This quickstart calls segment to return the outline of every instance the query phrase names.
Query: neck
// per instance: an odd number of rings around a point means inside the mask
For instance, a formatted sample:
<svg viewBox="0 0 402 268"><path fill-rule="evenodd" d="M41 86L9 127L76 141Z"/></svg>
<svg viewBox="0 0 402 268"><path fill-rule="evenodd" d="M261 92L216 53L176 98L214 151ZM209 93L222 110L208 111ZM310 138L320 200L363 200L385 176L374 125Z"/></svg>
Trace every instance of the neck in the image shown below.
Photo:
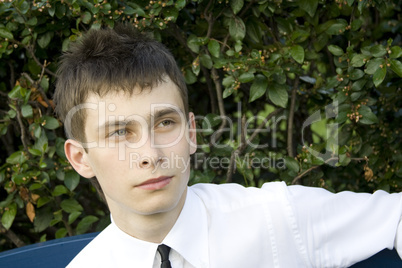
<svg viewBox="0 0 402 268"><path fill-rule="evenodd" d="M144 215L139 213L123 211L114 210L110 203L108 201L110 210L112 213L113 219L116 225L123 231L131 236L144 241L155 243L161 243L173 227L177 220L180 214L185 202L186 197L186 193L184 193L178 203L173 209L166 212L154 213L155 214Z"/></svg>

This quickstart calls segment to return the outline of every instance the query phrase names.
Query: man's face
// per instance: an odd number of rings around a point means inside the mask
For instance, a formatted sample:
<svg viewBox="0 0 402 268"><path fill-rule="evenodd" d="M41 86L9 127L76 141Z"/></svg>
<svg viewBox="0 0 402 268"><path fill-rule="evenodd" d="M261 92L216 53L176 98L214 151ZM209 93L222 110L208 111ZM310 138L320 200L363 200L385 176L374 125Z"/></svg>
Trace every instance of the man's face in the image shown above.
<svg viewBox="0 0 402 268"><path fill-rule="evenodd" d="M195 143L194 118L190 112L190 125L183 113L184 107L178 90L174 83L169 80L150 90L146 89L142 92L136 91L131 95L122 92L109 94L101 98L96 95L90 95L86 102L96 104L97 109L86 109L86 116L85 132L89 146L88 152L85 156L90 168L99 181L114 218L123 217L129 213L144 215L150 215L163 212L169 212L184 202L190 170L189 166L190 156L195 150L195 146L190 146L191 141Z"/></svg>

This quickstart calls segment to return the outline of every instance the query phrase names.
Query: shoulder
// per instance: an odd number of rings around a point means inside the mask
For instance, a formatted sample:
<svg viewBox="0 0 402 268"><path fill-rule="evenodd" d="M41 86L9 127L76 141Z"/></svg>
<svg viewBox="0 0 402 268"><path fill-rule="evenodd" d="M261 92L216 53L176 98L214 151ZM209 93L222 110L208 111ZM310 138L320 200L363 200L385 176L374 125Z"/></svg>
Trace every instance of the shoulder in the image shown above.
<svg viewBox="0 0 402 268"><path fill-rule="evenodd" d="M106 228L98 235L83 249L75 257L69 264L67 267L69 268L82 267L93 267L97 260L103 259L99 256L105 256L105 254L108 254L109 248L105 245L108 245L110 241L112 229L111 225Z"/></svg>
<svg viewBox="0 0 402 268"><path fill-rule="evenodd" d="M196 184L190 187L191 191L199 197L207 207L212 207L228 205L232 206L236 205L241 206L254 205L258 203L266 203L270 200L277 200L278 195L285 197L287 194L287 185L283 182L272 182L266 183L260 188L252 187L246 187L233 183L216 185L214 184Z"/></svg>

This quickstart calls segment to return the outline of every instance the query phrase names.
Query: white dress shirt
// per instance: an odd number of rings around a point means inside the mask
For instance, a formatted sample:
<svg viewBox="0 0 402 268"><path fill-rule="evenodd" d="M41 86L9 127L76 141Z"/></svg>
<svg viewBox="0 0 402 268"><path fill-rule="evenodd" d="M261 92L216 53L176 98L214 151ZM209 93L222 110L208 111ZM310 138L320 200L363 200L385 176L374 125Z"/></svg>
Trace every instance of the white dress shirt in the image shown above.
<svg viewBox="0 0 402 268"><path fill-rule="evenodd" d="M214 268L281 267L287 268L298 267L346 267L367 258L383 249L396 247L402 257L402 227L401 223L402 205L402 195L378 191L372 194L345 192L334 194L323 189L298 186L286 186L284 182L265 183L262 188L247 188L234 184L215 185L211 184L199 184L189 187L184 207L177 221L162 243L172 247L169 257L173 268L208 267ZM160 256L157 252L157 244L139 240L123 232L113 222L78 254L68 267L136 267L145 268L160 267Z"/></svg>

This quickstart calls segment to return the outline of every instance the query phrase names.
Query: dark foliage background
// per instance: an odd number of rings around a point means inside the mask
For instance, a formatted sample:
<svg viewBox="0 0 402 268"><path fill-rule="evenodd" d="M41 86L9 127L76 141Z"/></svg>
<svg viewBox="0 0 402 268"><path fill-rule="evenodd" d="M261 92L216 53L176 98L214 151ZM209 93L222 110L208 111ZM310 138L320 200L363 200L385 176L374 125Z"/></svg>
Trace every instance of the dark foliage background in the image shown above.
<svg viewBox="0 0 402 268"><path fill-rule="evenodd" d="M58 58L64 50L90 28L113 27L118 22L130 23L142 30L149 31L171 49L181 67L189 87L191 108L199 118L197 122L199 129L198 140L200 147L194 159L190 183L206 182L219 183L234 182L249 186L259 186L266 181L283 180L290 184L300 184L323 187L335 192L345 190L372 192L381 189L391 192L402 190L401 125L402 121L401 0L338 0L332 1L310 0L283 1L279 0L115 1L49 0L45 1L5 0L0 2L0 151L0 250L46 240L101 230L109 223L107 207L101 202L92 186L73 171L63 153L64 134L61 124L55 117L52 95Z"/></svg>

